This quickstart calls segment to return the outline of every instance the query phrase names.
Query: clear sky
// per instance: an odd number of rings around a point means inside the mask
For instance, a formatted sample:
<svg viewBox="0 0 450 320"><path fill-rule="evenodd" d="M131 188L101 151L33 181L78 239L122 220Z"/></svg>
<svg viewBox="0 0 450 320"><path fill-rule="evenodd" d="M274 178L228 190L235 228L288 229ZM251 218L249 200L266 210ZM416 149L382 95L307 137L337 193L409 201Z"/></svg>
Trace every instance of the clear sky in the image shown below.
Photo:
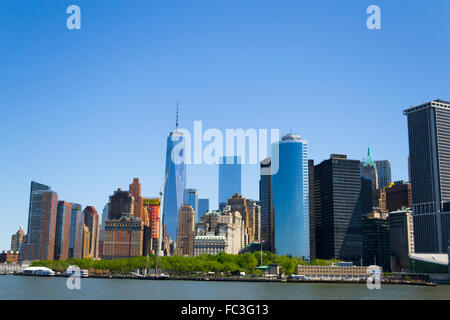
<svg viewBox="0 0 450 320"><path fill-rule="evenodd" d="M319 162L329 157L329 153L345 153L354 159L363 159L369 144L374 160L389 159L392 163L393 179L407 179L408 146L406 117L401 113L405 108L433 99L450 99L450 0L408 1L194 0L185 1L96 0L1 0L0 8L0 250L9 249L11 235L22 225L27 226L30 180L50 185L61 200L95 206L100 212L115 188L127 189L133 177L140 177L144 196L156 196L163 182L166 135L175 128L175 103L180 99L180 126L192 130L194 120L202 120L204 128L232 129L237 128L278 128L282 134L293 131L309 141L309 156ZM187 167L187 187L198 187L200 197L209 197L213 207L217 206L217 166L194 166ZM258 200L259 167L244 166L242 187L244 196ZM73 3L81 7L81 30L68 30L66 8ZM371 3L381 7L381 30L368 30L366 9Z"/></svg>

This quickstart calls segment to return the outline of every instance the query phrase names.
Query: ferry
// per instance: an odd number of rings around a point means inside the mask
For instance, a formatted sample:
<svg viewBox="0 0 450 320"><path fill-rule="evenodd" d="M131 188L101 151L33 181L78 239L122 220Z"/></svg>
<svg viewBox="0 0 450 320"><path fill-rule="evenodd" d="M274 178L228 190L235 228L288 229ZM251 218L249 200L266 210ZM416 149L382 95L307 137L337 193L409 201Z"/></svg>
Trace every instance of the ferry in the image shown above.
<svg viewBox="0 0 450 320"><path fill-rule="evenodd" d="M21 275L40 276L54 276L55 274L56 273L52 270L48 268L44 267L30 267L23 269L20 273Z"/></svg>

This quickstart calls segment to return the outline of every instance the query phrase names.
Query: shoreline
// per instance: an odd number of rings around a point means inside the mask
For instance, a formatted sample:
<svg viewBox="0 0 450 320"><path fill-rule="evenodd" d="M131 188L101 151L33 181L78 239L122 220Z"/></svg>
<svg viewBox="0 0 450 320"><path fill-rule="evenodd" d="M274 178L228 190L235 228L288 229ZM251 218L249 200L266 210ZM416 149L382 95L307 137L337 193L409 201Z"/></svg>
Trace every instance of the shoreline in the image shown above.
<svg viewBox="0 0 450 320"><path fill-rule="evenodd" d="M175 276L164 277L150 276L145 277L117 275L106 276L98 275L91 275L82 278L105 279L114 279L137 280L171 280L194 281L235 282L262 282L285 283L321 283L344 284L366 284L366 280L312 280L290 279L282 279L252 278L237 278L215 277L197 277ZM436 283L417 280L382 280L381 285L413 285L418 286L437 287ZM29 275L17 273L15 274L8 274L11 275L33 277L51 277L66 278L69 276L61 275L46 276L36 275Z"/></svg>

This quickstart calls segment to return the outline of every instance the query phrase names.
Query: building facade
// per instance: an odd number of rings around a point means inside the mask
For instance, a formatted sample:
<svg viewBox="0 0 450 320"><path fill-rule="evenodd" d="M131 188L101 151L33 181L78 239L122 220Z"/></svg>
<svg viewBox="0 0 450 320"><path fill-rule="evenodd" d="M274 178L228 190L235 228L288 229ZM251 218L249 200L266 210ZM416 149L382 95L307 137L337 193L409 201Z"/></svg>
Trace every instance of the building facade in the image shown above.
<svg viewBox="0 0 450 320"><path fill-rule="evenodd" d="M367 178L371 179L372 183L372 189L374 190L379 189L378 171L377 170L376 164L371 157L370 148L368 148L367 158L364 161L360 162L360 169L361 177Z"/></svg>
<svg viewBox="0 0 450 320"><path fill-rule="evenodd" d="M176 247L176 255L183 256L193 256L194 235L195 219L195 212L193 208L188 204L184 204L179 211L177 236Z"/></svg>
<svg viewBox="0 0 450 320"><path fill-rule="evenodd" d="M413 214L411 208L404 208L404 209L392 212L390 212L388 217L390 234L390 260L391 270L395 272L405 272L409 271L409 255L415 253Z"/></svg>
<svg viewBox="0 0 450 320"><path fill-rule="evenodd" d="M271 163L271 158L269 157L260 162L260 165L259 198L261 207L261 241L263 241L263 250L274 252L274 210L273 205L272 186Z"/></svg>
<svg viewBox="0 0 450 320"><path fill-rule="evenodd" d="M347 155L333 154L328 159L315 166L314 173L315 179L316 256L320 259L330 259L335 258L347 261L351 261L359 264L362 258L362 212L361 189L360 161L347 159Z"/></svg>
<svg viewBox="0 0 450 320"><path fill-rule="evenodd" d="M390 254L389 256L390 241L389 222L387 218L387 214L376 211L365 215L362 220L363 240L363 265L376 265L381 266L383 270L390 270Z"/></svg>
<svg viewBox="0 0 450 320"><path fill-rule="evenodd" d="M28 228L27 238L27 242L24 246L23 260L53 260L54 256L55 234L57 207L57 193L50 191L50 187L35 182L31 182L31 187Z"/></svg>
<svg viewBox="0 0 450 320"><path fill-rule="evenodd" d="M139 219L135 219L132 213L123 213L120 219L106 220L105 225L105 236L103 254L103 259L108 259L128 258L143 255L143 241L144 223Z"/></svg>
<svg viewBox="0 0 450 320"><path fill-rule="evenodd" d="M302 139L297 135L290 134L285 136L278 142L272 144L272 165L279 170L272 177L272 185L274 212L275 238L275 253L279 255L290 255L306 259L310 259L309 220L309 195L308 156L307 141Z"/></svg>
<svg viewBox="0 0 450 320"><path fill-rule="evenodd" d="M165 225L165 229L168 235L172 240L176 238L178 222L178 212L182 204L183 200L186 178L185 166L183 148L180 148L180 152L176 155L178 159L172 159L172 152L178 144L184 144L184 137L182 133L176 130L176 131L171 132L167 140L166 164L165 169L165 173L163 213L162 223Z"/></svg>
<svg viewBox="0 0 450 320"><path fill-rule="evenodd" d="M95 207L91 206L87 206L83 211L84 217L84 224L88 227L90 234L89 250L90 256L94 259L99 258L99 243L100 225L99 216Z"/></svg>
<svg viewBox="0 0 450 320"><path fill-rule="evenodd" d="M72 204L64 201L58 201L57 208L57 212L55 232L54 260L64 260L68 259L69 255L70 235L71 220L72 208Z"/></svg>
<svg viewBox="0 0 450 320"><path fill-rule="evenodd" d="M415 250L421 253L442 253L446 251L450 241L450 113L450 102L435 100L404 110L408 123L409 148L412 196L412 208L414 216Z"/></svg>
<svg viewBox="0 0 450 320"><path fill-rule="evenodd" d="M391 174L391 164L389 160L375 160L374 163L376 167L378 179L378 188L381 189L385 188L385 187L389 186L392 181Z"/></svg>
<svg viewBox="0 0 450 320"><path fill-rule="evenodd" d="M69 245L68 254L69 258L75 257L74 253L75 243L81 241L80 238L76 239L76 230L77 222L79 219L78 217L83 214L82 212L82 208L81 204L71 203L71 209L70 228Z"/></svg>

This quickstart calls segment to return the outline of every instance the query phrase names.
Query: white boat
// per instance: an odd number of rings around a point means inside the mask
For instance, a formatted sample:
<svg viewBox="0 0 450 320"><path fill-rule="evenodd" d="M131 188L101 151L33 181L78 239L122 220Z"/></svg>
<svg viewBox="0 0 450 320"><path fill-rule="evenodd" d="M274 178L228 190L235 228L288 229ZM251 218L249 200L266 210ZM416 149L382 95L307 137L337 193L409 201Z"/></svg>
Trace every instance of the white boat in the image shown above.
<svg viewBox="0 0 450 320"><path fill-rule="evenodd" d="M22 269L21 274L25 275L44 276L54 276L55 274L56 273L52 270L48 268L44 267L30 267Z"/></svg>

